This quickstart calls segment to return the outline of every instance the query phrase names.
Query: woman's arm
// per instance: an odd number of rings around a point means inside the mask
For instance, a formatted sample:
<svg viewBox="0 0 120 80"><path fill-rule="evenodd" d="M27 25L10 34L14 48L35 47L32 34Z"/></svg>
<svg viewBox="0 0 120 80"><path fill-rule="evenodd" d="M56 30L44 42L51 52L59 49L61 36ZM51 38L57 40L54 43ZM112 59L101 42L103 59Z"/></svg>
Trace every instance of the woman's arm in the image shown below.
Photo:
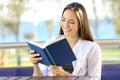
<svg viewBox="0 0 120 80"><path fill-rule="evenodd" d="M34 69L33 76L43 76L43 75L39 68L38 64L34 64L33 71Z"/></svg>
<svg viewBox="0 0 120 80"><path fill-rule="evenodd" d="M30 61L32 62L33 66L33 76L43 76L42 72L41 72L39 67L38 62L42 60L42 58L37 56L41 56L40 55L36 53L34 55L34 52L36 51L32 50L30 52Z"/></svg>
<svg viewBox="0 0 120 80"><path fill-rule="evenodd" d="M92 50L91 51L91 52L88 57L88 71L87 75L90 76L90 80L100 80L101 78L102 62L102 58L101 60L102 55L101 50L97 44L96 43L96 47L95 45Z"/></svg>
<svg viewBox="0 0 120 80"><path fill-rule="evenodd" d="M60 66L50 66L51 71L54 75L55 76L74 76L72 74L67 72Z"/></svg>

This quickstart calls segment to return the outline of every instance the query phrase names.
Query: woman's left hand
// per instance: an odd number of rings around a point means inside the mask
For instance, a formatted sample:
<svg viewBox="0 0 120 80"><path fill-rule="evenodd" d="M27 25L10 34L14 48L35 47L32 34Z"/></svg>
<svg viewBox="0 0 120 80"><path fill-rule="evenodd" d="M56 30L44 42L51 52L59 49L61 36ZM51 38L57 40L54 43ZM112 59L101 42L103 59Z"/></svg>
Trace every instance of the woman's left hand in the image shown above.
<svg viewBox="0 0 120 80"><path fill-rule="evenodd" d="M51 65L50 67L51 71L54 75L55 76L71 76L73 75L65 71L64 70L61 66L55 66Z"/></svg>

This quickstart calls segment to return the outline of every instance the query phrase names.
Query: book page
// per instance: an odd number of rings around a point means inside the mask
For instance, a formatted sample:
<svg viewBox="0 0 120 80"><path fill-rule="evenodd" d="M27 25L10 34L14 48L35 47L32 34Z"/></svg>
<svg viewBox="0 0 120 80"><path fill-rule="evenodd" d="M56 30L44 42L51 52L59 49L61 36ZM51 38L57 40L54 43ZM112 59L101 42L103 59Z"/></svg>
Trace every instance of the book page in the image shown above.
<svg viewBox="0 0 120 80"><path fill-rule="evenodd" d="M39 43L34 41L30 41L27 43L30 43L39 47L44 48L44 47L43 43Z"/></svg>
<svg viewBox="0 0 120 80"><path fill-rule="evenodd" d="M56 42L61 40L65 38L65 36L63 35L61 35L57 37L54 37L50 39L44 43L39 43L34 41L30 41L27 43L30 43L42 48L44 48L49 45Z"/></svg>
<svg viewBox="0 0 120 80"><path fill-rule="evenodd" d="M51 44L61 40L65 38L65 36L63 35L59 35L61 36L51 38L51 39L47 41L43 44L44 46L45 47Z"/></svg>

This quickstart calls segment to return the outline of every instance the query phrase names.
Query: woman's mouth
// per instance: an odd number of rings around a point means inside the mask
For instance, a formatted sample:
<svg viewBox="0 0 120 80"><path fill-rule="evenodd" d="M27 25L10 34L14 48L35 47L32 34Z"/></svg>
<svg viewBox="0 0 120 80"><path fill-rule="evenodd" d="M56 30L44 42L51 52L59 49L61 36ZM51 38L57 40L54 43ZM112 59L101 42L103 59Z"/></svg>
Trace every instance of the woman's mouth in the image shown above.
<svg viewBox="0 0 120 80"><path fill-rule="evenodd" d="M72 30L70 29L64 29L64 32L70 32Z"/></svg>

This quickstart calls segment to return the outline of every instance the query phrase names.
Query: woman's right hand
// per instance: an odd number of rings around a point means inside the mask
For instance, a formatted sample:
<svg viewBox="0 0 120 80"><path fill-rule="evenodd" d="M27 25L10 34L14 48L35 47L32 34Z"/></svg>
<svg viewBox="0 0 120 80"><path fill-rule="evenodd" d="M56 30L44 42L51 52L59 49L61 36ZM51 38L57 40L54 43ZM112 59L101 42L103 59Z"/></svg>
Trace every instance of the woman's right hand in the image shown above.
<svg viewBox="0 0 120 80"><path fill-rule="evenodd" d="M35 51L34 50L30 50L30 61L34 64L38 64L38 62L42 60L42 57L38 57L41 55L39 53L35 53Z"/></svg>

